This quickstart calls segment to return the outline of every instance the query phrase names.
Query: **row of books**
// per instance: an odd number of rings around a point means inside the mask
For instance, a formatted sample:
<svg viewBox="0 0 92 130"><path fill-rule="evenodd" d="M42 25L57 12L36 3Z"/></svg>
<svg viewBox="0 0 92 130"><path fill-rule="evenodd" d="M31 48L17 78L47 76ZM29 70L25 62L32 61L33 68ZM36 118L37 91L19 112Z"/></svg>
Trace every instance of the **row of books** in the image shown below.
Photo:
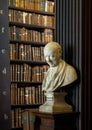
<svg viewBox="0 0 92 130"><path fill-rule="evenodd" d="M15 10L9 9L9 21L12 22L17 22L25 24L39 25L44 26L54 27L54 16L45 15L33 13L30 13L22 11Z"/></svg>
<svg viewBox="0 0 92 130"><path fill-rule="evenodd" d="M50 12L54 12L54 1L44 0L9 0L9 6L11 6L23 8L32 10L36 10Z"/></svg>
<svg viewBox="0 0 92 130"><path fill-rule="evenodd" d="M12 128L18 127L22 127L22 111L24 111L20 108L14 108L16 109L12 109L11 112L11 122Z"/></svg>
<svg viewBox="0 0 92 130"><path fill-rule="evenodd" d="M39 125L37 124L40 124L39 118L38 120L33 113L33 110L31 109L25 109L22 113L22 122L23 130L39 130Z"/></svg>
<svg viewBox="0 0 92 130"><path fill-rule="evenodd" d="M35 47L30 45L15 43L11 43L10 46L10 54L9 52L10 56L10 60L24 60L39 61L45 61L43 52L44 50L43 51L44 47L43 46L37 47Z"/></svg>
<svg viewBox="0 0 92 130"><path fill-rule="evenodd" d="M45 76L48 69L48 65L44 65L38 66L39 65L33 66L31 66L25 63L23 64L12 64L10 65L10 69L11 81L16 82L42 82Z"/></svg>
<svg viewBox="0 0 92 130"><path fill-rule="evenodd" d="M45 99L44 92L42 90L42 86L41 85L33 86L17 87L19 86L15 83L12 83L11 86L11 103L12 105L16 105L20 104L18 105L23 104L21 105L26 104L24 105L29 104L40 104L44 103Z"/></svg>
<svg viewBox="0 0 92 130"><path fill-rule="evenodd" d="M24 28L26 27L21 28L14 26L10 26L9 29L9 36L10 40L13 40L26 41L41 42L46 42L53 41L53 30L51 29L45 29L42 31L41 29L40 31L36 30L32 30L31 28L31 30Z"/></svg>

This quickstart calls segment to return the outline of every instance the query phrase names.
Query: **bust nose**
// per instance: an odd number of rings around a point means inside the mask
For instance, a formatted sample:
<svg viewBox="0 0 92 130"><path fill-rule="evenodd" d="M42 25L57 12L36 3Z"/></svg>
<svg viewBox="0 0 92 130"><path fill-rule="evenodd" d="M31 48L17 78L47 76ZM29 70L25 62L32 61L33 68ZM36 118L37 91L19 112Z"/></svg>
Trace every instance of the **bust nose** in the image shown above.
<svg viewBox="0 0 92 130"><path fill-rule="evenodd" d="M48 57L50 56L46 57L46 61L49 62L50 61L50 57Z"/></svg>

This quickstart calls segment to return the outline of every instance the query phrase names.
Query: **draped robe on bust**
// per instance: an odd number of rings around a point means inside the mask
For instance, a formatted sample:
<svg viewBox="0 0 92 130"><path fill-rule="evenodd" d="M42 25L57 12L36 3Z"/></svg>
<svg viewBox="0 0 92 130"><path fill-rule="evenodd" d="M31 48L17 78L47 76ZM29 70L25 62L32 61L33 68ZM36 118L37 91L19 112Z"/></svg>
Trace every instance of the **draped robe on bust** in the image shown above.
<svg viewBox="0 0 92 130"><path fill-rule="evenodd" d="M50 67L47 72L42 84L42 90L48 92L54 91L61 87L62 87L71 83L75 80L77 79L77 75L75 70L71 65L67 64L64 60L60 60L59 64L58 65L54 67Z"/></svg>

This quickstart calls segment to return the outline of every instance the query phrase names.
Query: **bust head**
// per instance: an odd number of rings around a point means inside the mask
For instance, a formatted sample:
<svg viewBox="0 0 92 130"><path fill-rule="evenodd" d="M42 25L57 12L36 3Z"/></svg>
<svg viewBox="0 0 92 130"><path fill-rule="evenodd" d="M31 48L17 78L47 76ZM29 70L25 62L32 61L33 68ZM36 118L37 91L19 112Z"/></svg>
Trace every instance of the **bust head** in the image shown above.
<svg viewBox="0 0 92 130"><path fill-rule="evenodd" d="M60 43L54 42L49 42L49 44L48 42L44 48L44 56L46 61L49 65L50 67L54 67L58 65L60 61L62 54L62 49L60 45L58 44Z"/></svg>
<svg viewBox="0 0 92 130"><path fill-rule="evenodd" d="M77 75L76 71L73 66L72 66L67 63L62 59L61 60L62 53L62 49L59 43L55 42L50 42L47 44L46 45L44 49L44 56L46 60L46 61L49 65L50 66L43 81L42 88L43 91L46 91L50 92L59 90L61 86L62 87L65 86L73 82L77 79Z"/></svg>

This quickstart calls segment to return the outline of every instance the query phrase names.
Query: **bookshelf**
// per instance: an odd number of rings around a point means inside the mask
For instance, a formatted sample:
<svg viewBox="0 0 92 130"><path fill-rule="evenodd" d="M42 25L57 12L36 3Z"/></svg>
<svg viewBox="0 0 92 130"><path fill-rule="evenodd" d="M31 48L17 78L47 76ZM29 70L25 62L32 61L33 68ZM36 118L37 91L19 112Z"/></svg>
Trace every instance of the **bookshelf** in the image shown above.
<svg viewBox="0 0 92 130"><path fill-rule="evenodd" d="M73 91L73 102L76 107L76 110L80 111L81 113L79 118L77 124L79 130L90 128L90 98L90 81L90 57L92 56L89 56L91 51L90 50L91 46L90 41L90 25L91 27L90 20L90 9L91 3L90 5L91 0L84 0L85 2L78 0L69 1L63 0L58 0L53 2L55 2L56 9L55 12L47 12L39 10L34 10L37 14L41 13L43 15L47 15L56 16L55 21L56 23L55 28L46 26L45 29L51 29L55 32L53 38L54 39L62 45L63 45L63 58L73 64L79 70L81 75L79 80L80 84L78 84L76 88ZM0 112L0 130L10 130L11 128L11 109L20 108L24 109L32 107L30 108L38 107L38 104L31 104L33 105L27 104L14 104L10 105L10 64L17 64L21 65L24 63L31 64L32 62L32 66L35 66L36 62L40 66L44 64L45 64L45 62L35 61L28 60L28 59L24 60L14 59L10 60L9 57L9 45L12 44L16 44L17 43L21 45L21 43L26 45L27 44L34 46L43 46L47 43L45 42L39 41L39 45L36 41L18 40L19 39L14 40L14 39L10 40L8 36L8 32L9 28L7 27L14 25L14 26L22 28L23 27L27 28L26 32L31 29L36 30L40 30L40 31L44 29L44 26L38 26L30 24L30 26L27 25L29 24L15 22L13 21L9 22L8 19L8 10L10 9L17 8L14 10L20 10L25 12L28 10L29 13L33 13L31 12L34 11L33 7L28 4L33 9L31 10L30 11L29 7L24 8L23 3L24 0L20 0L21 2L20 6L16 7L17 3L15 5L15 0L1 0L0 3L0 60ZM17 83L19 87L21 85L25 87L25 84L29 85L30 83L30 82L23 82L11 81L11 83ZM22 129L22 127L16 127L12 129ZM31 85L36 85L36 82L32 82L31 81ZM41 82L37 82L37 84L41 85ZM13 1L12 5L8 4ZM85 25L84 23L89 23ZM13 55L15 54L14 52ZM81 116L82 113L82 118Z"/></svg>
<svg viewBox="0 0 92 130"><path fill-rule="evenodd" d="M10 81L11 81L10 85L10 89L11 113L11 123L12 129L22 129L22 111L29 108L38 108L45 100L44 94L41 89L41 87L42 81L48 68L48 66L45 62L43 54L43 50L46 43L50 41L55 40L55 1L53 0L9 0L8 7L9 30L9 45L10 49L9 53L10 61Z"/></svg>

